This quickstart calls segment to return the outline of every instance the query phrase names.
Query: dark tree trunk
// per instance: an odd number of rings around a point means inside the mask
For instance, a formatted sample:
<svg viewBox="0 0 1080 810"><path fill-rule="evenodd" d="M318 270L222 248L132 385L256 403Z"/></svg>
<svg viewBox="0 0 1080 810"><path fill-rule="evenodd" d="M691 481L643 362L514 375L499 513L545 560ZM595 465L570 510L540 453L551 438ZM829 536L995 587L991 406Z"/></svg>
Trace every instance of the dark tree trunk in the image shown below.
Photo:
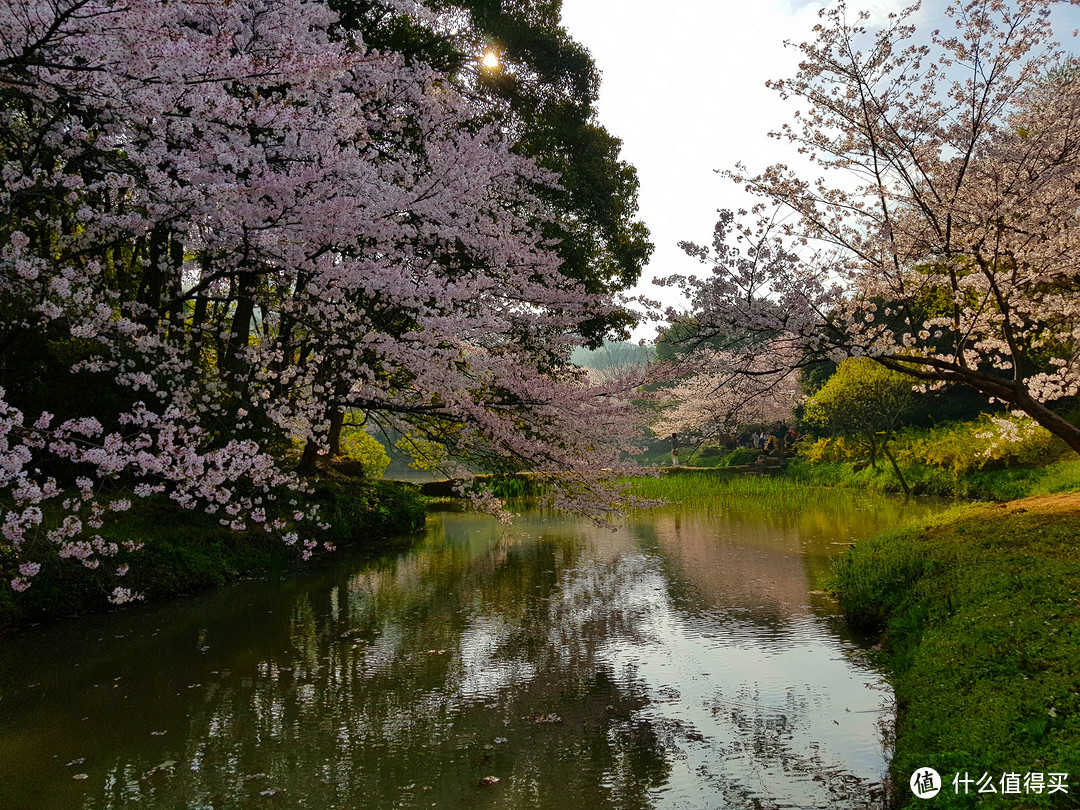
<svg viewBox="0 0 1080 810"><path fill-rule="evenodd" d="M183 284L182 274L184 250L183 243L174 237L169 242L169 276L168 280L169 292L169 300L177 299L168 315L170 332L174 341L178 342L182 339L185 317L186 301L180 300Z"/></svg>
<svg viewBox="0 0 1080 810"><path fill-rule="evenodd" d="M330 414L330 421L328 439L329 455L330 459L340 457L341 437L344 420L344 411L340 408L333 408Z"/></svg>
<svg viewBox="0 0 1080 810"><path fill-rule="evenodd" d="M148 266L139 285L136 301L149 307L155 311L161 306L164 274L163 263L167 261L168 233L164 226L159 225L154 227L150 234Z"/></svg>
<svg viewBox="0 0 1080 810"><path fill-rule="evenodd" d="M255 309L255 296L259 277L253 273L240 273L237 280L237 302L230 330L230 336L226 349L224 368L230 378L235 390L240 391L244 388L242 382L247 370L247 363L243 353L249 344L252 320Z"/></svg>
<svg viewBox="0 0 1080 810"><path fill-rule="evenodd" d="M317 471L317 466L319 455L319 445L313 440L309 439L305 445L297 470L303 475L314 475Z"/></svg>
<svg viewBox="0 0 1080 810"><path fill-rule="evenodd" d="M997 379L974 371L960 372L953 368L943 368L927 361L926 368L914 370L903 365L904 357L879 359L887 368L908 374L920 380L943 380L949 383L963 383L987 395L1003 401L1024 412L1037 423L1062 440L1075 452L1080 453L1080 426L1071 423L1031 396L1022 382Z"/></svg>
<svg viewBox="0 0 1080 810"><path fill-rule="evenodd" d="M890 462L899 480L906 497L911 495L910 489L892 453L888 448L888 438L882 444L882 451L886 456Z"/></svg>
<svg viewBox="0 0 1080 810"><path fill-rule="evenodd" d="M200 293L196 296L190 332L189 359L192 364L198 366L201 357L202 337L202 328L205 321L208 309L208 299Z"/></svg>
<svg viewBox="0 0 1080 810"><path fill-rule="evenodd" d="M1025 391L1018 391L1013 400L1014 405L1025 412L1037 423L1054 435L1059 437L1075 452L1080 453L1080 427L1070 422L1051 410L1045 405L1037 401Z"/></svg>

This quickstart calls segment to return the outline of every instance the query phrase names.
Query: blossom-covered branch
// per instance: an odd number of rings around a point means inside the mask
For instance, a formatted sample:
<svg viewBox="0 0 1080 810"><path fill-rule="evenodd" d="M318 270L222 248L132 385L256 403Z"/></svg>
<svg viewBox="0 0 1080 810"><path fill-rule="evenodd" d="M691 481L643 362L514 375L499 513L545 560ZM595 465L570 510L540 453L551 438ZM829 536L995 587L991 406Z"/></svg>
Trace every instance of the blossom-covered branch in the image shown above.
<svg viewBox="0 0 1080 810"><path fill-rule="evenodd" d="M770 83L784 97L804 103L799 116L777 134L810 155L824 176L812 181L779 164L754 175L741 166L728 174L766 201L754 211L758 223L740 223L730 212L722 216L711 248L686 247L714 270L708 279L672 278L692 296L698 324L731 334L788 335L797 338L800 362L866 355L925 384L964 383L1018 408L1080 451L1080 429L1053 411L1046 403L1080 392L1080 157L1080 90L1076 63L1053 43L1049 0L968 0L948 7L955 30L922 34L910 23L918 3L874 31L842 2L822 11L815 41L801 45L803 60L795 78Z"/></svg>
<svg viewBox="0 0 1080 810"><path fill-rule="evenodd" d="M300 0L239 0L229 3L80 0L23 0L0 8L0 413L5 539L26 562L15 585L24 587L50 549L92 565L113 551L96 530L127 498L161 493L185 508L204 508L235 529L260 525L294 542L317 515L294 505L305 484L283 459L280 447L299 440L315 455L328 449L332 426L348 408L374 409L403 424L421 414L457 424L460 449L484 445L542 469L577 472L592 481L600 468L618 466L623 439L633 434L624 390L593 385L566 369L582 323L620 308L607 293L590 294L563 273L541 230L550 215L533 190L559 180L512 150L513 145L435 71L391 53L369 53L357 35L337 29L328 5Z"/></svg>

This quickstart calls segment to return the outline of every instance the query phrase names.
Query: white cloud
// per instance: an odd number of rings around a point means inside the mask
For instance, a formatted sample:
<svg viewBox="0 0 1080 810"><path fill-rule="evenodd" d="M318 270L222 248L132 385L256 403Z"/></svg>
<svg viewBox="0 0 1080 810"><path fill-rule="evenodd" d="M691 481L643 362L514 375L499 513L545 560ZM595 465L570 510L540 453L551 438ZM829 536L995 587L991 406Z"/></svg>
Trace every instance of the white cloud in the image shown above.
<svg viewBox="0 0 1080 810"><path fill-rule="evenodd" d="M715 172L742 161L752 168L764 168L788 153L781 143L766 136L791 115L792 108L763 86L768 79L792 75L798 63L797 50L783 47L785 40L806 40L818 18L816 3L794 11L786 0L755 0L738 5L697 0L670 0L658 14L656 0L563 0L563 20L569 31L592 52L603 75L599 112L601 122L624 143L623 157L637 167L641 184L641 214L651 230L656 251L642 278L644 291L655 297L656 289L647 289L653 276L697 272L700 267L676 246L680 240L708 241L718 207L748 206L752 201Z"/></svg>

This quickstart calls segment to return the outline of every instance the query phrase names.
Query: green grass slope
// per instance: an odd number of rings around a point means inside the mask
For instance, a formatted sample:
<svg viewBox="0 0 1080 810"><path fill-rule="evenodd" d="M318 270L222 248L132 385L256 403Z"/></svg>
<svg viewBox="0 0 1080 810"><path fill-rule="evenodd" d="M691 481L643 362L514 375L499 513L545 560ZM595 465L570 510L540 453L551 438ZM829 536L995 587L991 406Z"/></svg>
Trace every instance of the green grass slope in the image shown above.
<svg viewBox="0 0 1080 810"><path fill-rule="evenodd" d="M833 585L851 622L883 633L883 653L894 680L898 712L892 773L897 806L968 807L980 806L1080 807L1080 493L1036 497L1004 504L961 507L929 520L858 544L838 561ZM913 770L931 766L942 775L945 787L933 800L916 799L907 785ZM1023 792L1023 778L1027 773L1068 772L1069 793ZM951 780L966 771L973 780L989 773L999 793L978 795L976 783L958 795ZM1021 794L1003 794L1000 779L1006 773L1020 774Z"/></svg>

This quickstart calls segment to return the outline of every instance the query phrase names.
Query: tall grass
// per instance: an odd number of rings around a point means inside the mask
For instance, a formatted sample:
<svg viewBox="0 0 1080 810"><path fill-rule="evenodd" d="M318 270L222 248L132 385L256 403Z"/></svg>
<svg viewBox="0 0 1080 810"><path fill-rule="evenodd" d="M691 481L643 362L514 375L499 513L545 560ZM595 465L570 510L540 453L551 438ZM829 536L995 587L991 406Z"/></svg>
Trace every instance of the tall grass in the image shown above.
<svg viewBox="0 0 1080 810"><path fill-rule="evenodd" d="M732 497L750 497L766 499L775 509L798 508L820 500L824 495L820 487L813 484L778 476L746 476L717 471L688 472L672 471L657 477L624 479L632 488L635 495L645 499L658 500L682 506L701 508L714 504L718 499Z"/></svg>

